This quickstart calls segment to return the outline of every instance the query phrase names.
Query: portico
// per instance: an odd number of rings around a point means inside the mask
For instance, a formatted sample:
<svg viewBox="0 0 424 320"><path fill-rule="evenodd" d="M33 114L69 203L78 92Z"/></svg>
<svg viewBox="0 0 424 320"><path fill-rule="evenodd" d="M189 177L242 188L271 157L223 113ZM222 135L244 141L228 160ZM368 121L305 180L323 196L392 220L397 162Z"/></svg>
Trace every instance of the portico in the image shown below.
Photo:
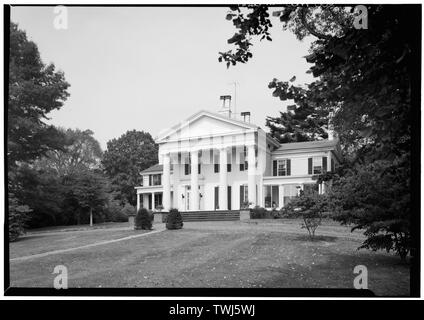
<svg viewBox="0 0 424 320"><path fill-rule="evenodd" d="M338 162L337 141L316 141L297 143L290 143L282 145L272 138L256 125L207 111L200 111L186 120L164 131L155 139L159 147L158 164L141 172L144 185L136 187L138 198L138 208L143 206L156 211L159 204L160 210L169 211L172 207L182 211L225 211L257 206L268 207L281 207L306 187L315 185L320 193L325 192L326 185L316 185L314 176L332 170Z"/></svg>

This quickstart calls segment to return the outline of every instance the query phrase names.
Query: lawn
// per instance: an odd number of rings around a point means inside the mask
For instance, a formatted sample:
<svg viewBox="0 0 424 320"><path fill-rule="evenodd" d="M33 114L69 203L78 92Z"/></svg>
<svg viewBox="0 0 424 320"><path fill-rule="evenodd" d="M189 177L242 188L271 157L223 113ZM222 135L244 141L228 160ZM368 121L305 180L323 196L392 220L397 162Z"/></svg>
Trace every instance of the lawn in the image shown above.
<svg viewBox="0 0 424 320"><path fill-rule="evenodd" d="M397 256L383 252L372 252L365 250L356 250L363 240L361 233L351 233L347 228L328 222L317 230L317 240L311 242L297 220L252 220L245 222L197 222L185 223L183 230L163 231L125 240L64 252L59 252L41 257L31 255L55 250L66 249L140 234L140 231L129 230L122 227L79 231L33 233L10 245L11 258L29 257L23 260L12 260L10 264L11 287L53 287L52 271L56 265L67 265L69 276L69 287L195 287L328 288L353 288L353 270L356 265L365 265L368 269L368 287L378 295L402 296L409 295L409 266L401 263ZM163 224L154 225L156 230L163 230Z"/></svg>

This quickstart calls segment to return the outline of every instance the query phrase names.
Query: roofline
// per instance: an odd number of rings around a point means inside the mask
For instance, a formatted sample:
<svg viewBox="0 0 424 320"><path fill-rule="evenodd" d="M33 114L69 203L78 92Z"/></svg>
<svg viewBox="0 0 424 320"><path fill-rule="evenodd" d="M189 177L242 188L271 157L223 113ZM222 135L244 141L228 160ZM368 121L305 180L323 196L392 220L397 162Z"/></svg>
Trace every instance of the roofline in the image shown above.
<svg viewBox="0 0 424 320"><path fill-rule="evenodd" d="M142 175L144 174L157 173L161 173L164 171L162 170L155 170L153 171L145 171L147 172L143 171L139 173Z"/></svg>
<svg viewBox="0 0 424 320"><path fill-rule="evenodd" d="M205 110L200 110L200 111L194 114L187 118L183 121L173 126L162 134L157 136L155 139L156 144L157 143L162 143L159 141L165 138L175 131L184 127L190 122L198 118L203 115L208 115L214 118L222 120L231 123L242 126L248 129L252 129L256 130L261 127L256 125L248 123L235 119L228 118L219 114L215 113Z"/></svg>

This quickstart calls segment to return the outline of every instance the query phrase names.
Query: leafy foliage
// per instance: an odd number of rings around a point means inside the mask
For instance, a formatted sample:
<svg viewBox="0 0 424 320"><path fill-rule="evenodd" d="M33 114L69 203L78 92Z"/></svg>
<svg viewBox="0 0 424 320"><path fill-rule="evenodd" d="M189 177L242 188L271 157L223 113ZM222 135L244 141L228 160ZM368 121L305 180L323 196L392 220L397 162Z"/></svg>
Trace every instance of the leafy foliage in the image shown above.
<svg viewBox="0 0 424 320"><path fill-rule="evenodd" d="M179 229L181 229L183 226L183 220L181 215L178 209L172 208L167 215L166 220L166 228L170 230Z"/></svg>
<svg viewBox="0 0 424 320"><path fill-rule="evenodd" d="M104 206L109 202L110 183L102 173L95 168L99 166L101 152L99 144L92 136L92 131L87 131L58 129L64 134L66 143L62 150L48 151L46 155L29 164L22 163L16 169L16 178L20 187L15 192L17 197L24 203L30 206L33 210L28 221L28 227L39 227L51 225L65 225L85 222L88 218L87 213L94 209L94 213L98 221L109 220L109 213ZM88 206L84 198L92 196L96 197L99 203Z"/></svg>
<svg viewBox="0 0 424 320"><path fill-rule="evenodd" d="M65 143L63 134L57 131L54 126L47 125L44 121L50 111L60 109L69 95L67 91L69 85L65 80L63 72L56 71L53 64L45 65L41 60L39 52L35 43L27 39L26 33L18 28L17 24L10 22L9 71L7 122L7 146L8 184L10 240L15 240L24 229L24 224L29 218L29 214L33 210L19 197L23 192L28 190L28 186L20 181L18 171L21 166L34 160L52 150L61 150Z"/></svg>
<svg viewBox="0 0 424 320"><path fill-rule="evenodd" d="M368 6L368 29L354 29L352 21L356 17L351 7L324 6L301 6L287 5L273 14L281 21L284 30L291 30L299 40L310 34L315 37L306 60L312 65L309 71L317 79L306 87L299 87L287 81L273 80L269 85L274 95L284 101L295 101L289 111L276 118L268 118L267 123L273 135L282 142L325 138L325 127L322 120L328 121L338 134L346 160L341 173L347 175L347 179L340 179L334 189L340 203L349 203L342 211L346 220L366 229L367 240L363 247L374 249L379 248L393 248L402 258L410 245L408 217L410 210L410 189L406 187L410 185L411 147L411 113L418 114L419 105L413 105L412 94L414 87L413 79L419 79L419 71L416 67L419 57L420 38L418 32L420 17L418 7L408 5L397 7L385 5ZM236 52L220 53L220 61L226 61L228 66L247 62L252 56L250 51L253 37L266 38L271 22L268 6L255 6L246 8L232 7L231 19L237 30ZM372 186L375 194L382 194L391 189L397 190L398 195L387 199L387 203L376 202L373 206L359 197L352 196L355 189L360 193L360 188L353 188L356 174L363 175L363 171L372 172L381 177L380 183L369 184L367 190ZM382 210L389 206L400 210L385 210L385 219L381 219ZM360 213L367 216L366 223L356 217ZM379 199L371 194L363 197ZM396 170L400 176L388 173ZM374 208L367 213L369 205ZM400 211L406 215L399 218ZM259 24L263 27L250 28Z"/></svg>
<svg viewBox="0 0 424 320"><path fill-rule="evenodd" d="M28 215L32 210L26 205L21 205L18 200L13 194L9 194L9 208L8 206L9 212L8 216L9 234L9 241L13 241L17 240L20 235L24 234L25 230L24 229L25 222L27 221Z"/></svg>
<svg viewBox="0 0 424 320"><path fill-rule="evenodd" d="M152 225L153 217L152 213L147 209L145 208L140 208L135 218L135 229L150 230L152 229Z"/></svg>
<svg viewBox="0 0 424 320"><path fill-rule="evenodd" d="M300 218L304 221L302 223L302 228L306 228L311 239L314 239L316 230L321 224L322 218L327 206L325 195L320 195L316 192L301 192L300 196L294 198L286 205L282 209L282 216L289 218Z"/></svg>
<svg viewBox="0 0 424 320"><path fill-rule="evenodd" d="M11 22L10 29L9 74L8 118L7 147L8 162L11 167L16 166L18 162L33 160L50 150L61 149L63 144L63 136L52 126L47 125L43 121L51 110L60 109L69 95L67 91L69 84L65 81L63 72L55 70L54 64L45 65L41 60L37 45L33 42L28 40L25 32L18 29L17 24Z"/></svg>
<svg viewBox="0 0 424 320"><path fill-rule="evenodd" d="M65 178L65 185L71 186L66 194L67 200L78 208L77 223L80 224L82 219L86 219L93 209L95 214L102 212L102 208L106 205L108 199L106 186L107 186L106 180L102 173L98 171L87 170L87 171Z"/></svg>
<svg viewBox="0 0 424 320"><path fill-rule="evenodd" d="M93 136L94 133L90 130L86 130L82 131L78 129L75 130L59 128L58 131L62 133L66 139L64 148L61 150L56 150L48 151L46 155L35 162L34 167L41 169L45 169L47 168L55 170L59 176L73 175L79 172L91 169L99 169L102 155L102 151L99 143Z"/></svg>
<svg viewBox="0 0 424 320"><path fill-rule="evenodd" d="M111 140L107 144L107 149L104 154L102 164L106 173L110 178L115 188L119 193L118 197L122 200L128 201L132 205L136 205L136 196L134 190L134 186L142 184L140 172L157 163L157 156L158 148L150 134L142 131L131 130L127 132L119 138Z"/></svg>
<svg viewBox="0 0 424 320"><path fill-rule="evenodd" d="M382 249L395 251L404 260L411 249L410 223L411 215L410 200L409 167L399 161L409 162L405 159L398 159L395 161L379 160L372 163L349 170L341 177L334 180L332 189L328 197L331 207L335 214L334 219L344 224L352 226L352 230L363 229L367 238L361 247L375 250Z"/></svg>

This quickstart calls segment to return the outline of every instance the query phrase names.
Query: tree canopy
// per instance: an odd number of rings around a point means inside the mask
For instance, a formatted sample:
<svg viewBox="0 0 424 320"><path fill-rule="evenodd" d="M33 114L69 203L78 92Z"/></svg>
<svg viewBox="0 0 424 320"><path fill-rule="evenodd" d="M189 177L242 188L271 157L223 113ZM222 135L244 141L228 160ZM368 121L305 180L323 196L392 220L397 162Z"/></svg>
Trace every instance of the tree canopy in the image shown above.
<svg viewBox="0 0 424 320"><path fill-rule="evenodd" d="M121 193L121 200L126 201L135 206L136 202L136 196L134 191L134 187L142 183L140 172L157 163L158 148L150 134L143 131L132 130L127 132L120 137L112 140L107 143L107 149L104 153L102 164L107 175L111 178L112 182Z"/></svg>
<svg viewBox="0 0 424 320"><path fill-rule="evenodd" d="M413 104L412 95L418 84L413 81L419 79L419 57L420 39L417 33L420 26L420 14L415 6L407 5L398 6L382 5L367 6L367 28L356 28L354 22L360 17L353 7L326 5L307 5L301 6L289 5L279 8L270 8L264 5L252 5L244 7L232 6L226 18L233 22L237 32L228 41L236 49L220 53L218 59L229 67L248 62L252 57L252 38L271 40L270 30L272 26L270 10L279 19L283 29L292 31L300 40L309 35L315 37L306 60L312 64L308 72L314 74L315 80L306 87L296 86L290 81L272 80L269 85L273 95L284 101L294 101L288 111L280 113L280 117L268 117L267 122L272 134L282 142L311 140L324 138L330 124L338 134L344 153L345 164L339 170L332 189L334 210L336 219L366 230L367 239L363 247L375 249L386 248L396 250L401 256L410 250L411 188L411 114L419 115L419 104ZM395 237L402 237L403 241L397 241Z"/></svg>
<svg viewBox="0 0 424 320"><path fill-rule="evenodd" d="M10 29L8 105L7 152L9 166L15 166L18 161L31 161L53 149L60 149L63 144L63 136L57 132L54 127L45 123L48 113L61 108L69 95L67 91L69 85L65 80L63 72L55 70L55 66L51 64L45 65L42 61L36 44L28 40L25 32L19 29L16 23L11 22Z"/></svg>

